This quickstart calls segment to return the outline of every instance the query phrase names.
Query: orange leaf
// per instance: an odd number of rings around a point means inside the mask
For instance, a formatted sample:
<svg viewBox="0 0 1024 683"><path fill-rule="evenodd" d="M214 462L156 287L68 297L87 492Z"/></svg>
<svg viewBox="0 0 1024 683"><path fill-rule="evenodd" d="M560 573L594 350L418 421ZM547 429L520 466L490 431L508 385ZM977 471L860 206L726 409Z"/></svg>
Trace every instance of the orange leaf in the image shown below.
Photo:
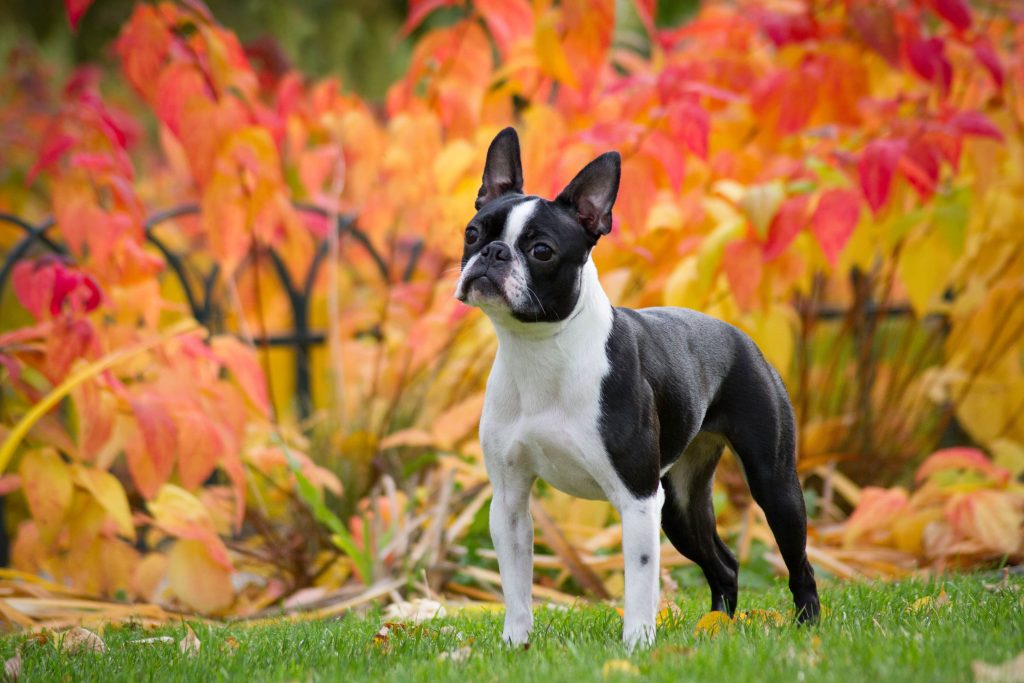
<svg viewBox="0 0 1024 683"><path fill-rule="evenodd" d="M1008 470L993 463L978 449L961 447L938 450L927 458L920 466L915 476L915 481L919 483L927 479L937 472L954 469L961 470L973 470L983 474L998 485L1004 485L1009 481L1011 474Z"/></svg>
<svg viewBox="0 0 1024 683"><path fill-rule="evenodd" d="M208 511L200 500L187 491L172 484L164 484L157 495L147 506L154 518L155 524L166 533L181 539L201 542L206 548L208 556L225 570L230 571L232 566L226 548L216 532L215 525Z"/></svg>
<svg viewBox="0 0 1024 683"><path fill-rule="evenodd" d="M224 445L218 426L206 415L197 410L186 410L178 413L177 420L179 431L179 446L178 469L183 486L188 489L199 488L213 472L224 450Z"/></svg>
<svg viewBox="0 0 1024 683"><path fill-rule="evenodd" d="M755 308L757 290L762 278L763 264L763 258L760 245L750 240L745 240L726 244L722 264L724 270L737 304L742 310L747 311Z"/></svg>
<svg viewBox="0 0 1024 683"><path fill-rule="evenodd" d="M222 335L211 339L211 346L218 358L230 371L233 377L244 393L253 403L264 417L270 415L270 405L265 376L258 360L255 349L243 343L231 336Z"/></svg>
<svg viewBox="0 0 1024 683"><path fill-rule="evenodd" d="M502 55L508 55L512 46L518 41L531 36L533 28L533 12L529 3L524 0L475 0L473 5L483 18Z"/></svg>
<svg viewBox="0 0 1024 683"><path fill-rule="evenodd" d="M850 545L861 537L880 530L888 530L893 520L906 508L908 497L906 490L901 488L885 489L874 487L867 487L862 489L860 502L854 512L847 521L843 536L843 545Z"/></svg>
<svg viewBox="0 0 1024 683"><path fill-rule="evenodd" d="M136 427L126 439L125 452L132 478L144 497L151 498L172 473L177 445L177 430L172 418L165 406L162 398L154 392L148 391L130 401L136 421Z"/></svg>
<svg viewBox="0 0 1024 683"><path fill-rule="evenodd" d="M467 436L473 428L478 425L485 395L479 392L451 407L434 420L432 431L439 446L447 450L454 448L455 444Z"/></svg>

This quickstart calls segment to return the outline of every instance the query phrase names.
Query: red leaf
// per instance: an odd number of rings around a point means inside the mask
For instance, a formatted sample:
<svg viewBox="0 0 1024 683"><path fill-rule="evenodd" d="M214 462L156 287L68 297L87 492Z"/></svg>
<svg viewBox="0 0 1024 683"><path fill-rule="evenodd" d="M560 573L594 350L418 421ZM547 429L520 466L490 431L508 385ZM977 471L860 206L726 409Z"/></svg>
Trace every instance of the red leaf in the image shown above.
<svg viewBox="0 0 1024 683"><path fill-rule="evenodd" d="M831 189L822 194L811 221L811 229L831 266L835 267L839 255L855 229L859 219L860 201L855 191L843 189Z"/></svg>
<svg viewBox="0 0 1024 683"><path fill-rule="evenodd" d="M908 145L906 152L900 160L899 165L902 172L923 199L927 200L933 195L938 182L940 171L940 147L918 139Z"/></svg>
<svg viewBox="0 0 1024 683"><path fill-rule="evenodd" d="M787 248L799 232L807 223L807 207L808 199L806 195L798 195L789 198L784 201L770 223L763 256L764 260L770 260L775 258Z"/></svg>
<svg viewBox="0 0 1024 683"><path fill-rule="evenodd" d="M70 25L73 30L77 31L78 25L82 17L94 0L63 0Z"/></svg>
<svg viewBox="0 0 1024 683"><path fill-rule="evenodd" d="M708 153L708 142L710 127L710 119L707 111L697 104L685 100L674 104L670 110L668 120L672 134L677 140L694 154L703 159L707 159Z"/></svg>
<svg viewBox="0 0 1024 683"><path fill-rule="evenodd" d="M1003 134L983 113L976 111L965 111L955 115L950 121L954 128L964 135L970 135L984 137L988 137L1001 142L1004 138Z"/></svg>
<svg viewBox="0 0 1024 683"><path fill-rule="evenodd" d="M524 0L475 0L473 5L483 18L491 35L494 39L502 55L508 55L512 45L520 39L532 38L534 25L533 13L529 3Z"/></svg>
<svg viewBox="0 0 1024 683"><path fill-rule="evenodd" d="M813 18L806 12L794 13L785 13L762 10L756 12L756 19L760 24L763 31L776 46L780 47L788 43L807 41L816 37L818 33L817 25Z"/></svg>
<svg viewBox="0 0 1024 683"><path fill-rule="evenodd" d="M55 322L51 332L46 341L47 372L50 379L63 379L73 362L79 358L84 358L97 355L100 348L99 340L91 323L87 320L64 317Z"/></svg>
<svg viewBox="0 0 1024 683"><path fill-rule="evenodd" d="M948 94L952 79L952 68L945 54L945 43L938 38L921 39L912 35L907 42L907 55L912 67L922 78L940 87L943 95Z"/></svg>
<svg viewBox="0 0 1024 683"><path fill-rule="evenodd" d="M26 184L30 185L39 173L58 161L62 155L76 143L76 139L70 135L64 134L47 136L44 141L37 160L30 169L26 177Z"/></svg>
<svg viewBox="0 0 1024 683"><path fill-rule="evenodd" d="M970 8L964 0L929 0L929 4L935 12L958 30L963 31L970 27L971 23L971 15Z"/></svg>
<svg viewBox="0 0 1024 683"><path fill-rule="evenodd" d="M741 310L748 311L755 307L757 290L762 277L763 265L762 251L759 244L750 240L729 243L725 248L722 263L724 271L729 282L732 293Z"/></svg>
<svg viewBox="0 0 1024 683"><path fill-rule="evenodd" d="M678 192L684 178L685 166L685 156L671 138L663 132L658 130L653 130L644 138L640 149L645 154L658 161L665 171L674 190Z"/></svg>
<svg viewBox="0 0 1024 683"><path fill-rule="evenodd" d="M984 36L977 36L973 42L972 45L975 56L982 65L988 70L994 81L998 89L1002 90L1004 82L1004 71L1000 59L988 38Z"/></svg>
<svg viewBox="0 0 1024 683"><path fill-rule="evenodd" d="M873 212L877 213L886 202L890 193L894 171L907 146L904 140L875 140L868 145L861 154L858 164L858 169L861 186L865 197Z"/></svg>

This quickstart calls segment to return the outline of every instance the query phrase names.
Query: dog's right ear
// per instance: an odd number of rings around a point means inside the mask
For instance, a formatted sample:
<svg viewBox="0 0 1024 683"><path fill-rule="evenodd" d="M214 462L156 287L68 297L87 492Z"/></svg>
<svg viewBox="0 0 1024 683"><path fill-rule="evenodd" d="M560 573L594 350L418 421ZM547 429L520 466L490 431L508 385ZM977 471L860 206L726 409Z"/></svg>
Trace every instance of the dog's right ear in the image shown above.
<svg viewBox="0 0 1024 683"><path fill-rule="evenodd" d="M507 193L523 193L523 178L518 137L514 128L508 127L499 133L492 142L488 150L482 181L474 207L478 210L491 201Z"/></svg>

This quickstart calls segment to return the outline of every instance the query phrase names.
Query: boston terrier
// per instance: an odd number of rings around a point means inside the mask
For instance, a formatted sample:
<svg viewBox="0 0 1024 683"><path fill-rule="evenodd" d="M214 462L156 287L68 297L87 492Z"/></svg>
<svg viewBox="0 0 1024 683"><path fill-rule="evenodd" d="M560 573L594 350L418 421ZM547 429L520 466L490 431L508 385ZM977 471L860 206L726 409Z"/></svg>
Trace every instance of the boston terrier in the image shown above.
<svg viewBox="0 0 1024 683"><path fill-rule="evenodd" d="M636 310L612 306L603 290L591 254L600 237L609 233L620 177L620 154L608 151L588 164L553 201L524 195L518 136L508 127L489 146L475 213L466 230L456 298L483 310L493 323L500 343L487 384L479 432L493 493L489 519L506 601L503 640L512 646L527 643L532 625L533 526L529 506L530 490L538 477L572 496L610 501L621 517L625 576L623 640L628 648L653 644L659 600L659 526L674 546L701 568L711 589L711 608L732 615L737 605L737 561L718 534L712 504L712 477L726 444L738 455L754 499L762 507L788 569L798 621L815 621L820 611L814 574L806 554L806 510L796 471L794 414L781 378L748 336L729 324L688 309L661 307Z"/></svg>

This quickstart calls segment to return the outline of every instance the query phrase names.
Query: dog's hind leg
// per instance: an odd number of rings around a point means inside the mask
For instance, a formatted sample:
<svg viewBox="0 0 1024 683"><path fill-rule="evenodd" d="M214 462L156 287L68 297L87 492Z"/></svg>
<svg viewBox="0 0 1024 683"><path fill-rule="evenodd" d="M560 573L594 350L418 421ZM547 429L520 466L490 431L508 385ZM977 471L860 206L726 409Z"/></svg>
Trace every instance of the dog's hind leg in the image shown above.
<svg viewBox="0 0 1024 683"><path fill-rule="evenodd" d="M735 422L727 433L730 444L741 462L753 497L763 510L790 575L789 584L794 599L798 621L817 621L820 607L814 574L806 553L807 525L805 505L796 469L795 419L781 380L775 377L773 383L775 390L772 394L753 398L764 402L759 406L751 403L746 410L738 411L746 417ZM765 405L774 405L774 411L765 411Z"/></svg>
<svg viewBox="0 0 1024 683"><path fill-rule="evenodd" d="M738 563L729 549L718 535L712 501L712 482L715 468L724 448L722 439L713 435L700 433L662 479L665 497L662 513L662 527L670 541L680 552L700 567L708 582L712 595L711 609L732 615L737 605L737 585Z"/></svg>

